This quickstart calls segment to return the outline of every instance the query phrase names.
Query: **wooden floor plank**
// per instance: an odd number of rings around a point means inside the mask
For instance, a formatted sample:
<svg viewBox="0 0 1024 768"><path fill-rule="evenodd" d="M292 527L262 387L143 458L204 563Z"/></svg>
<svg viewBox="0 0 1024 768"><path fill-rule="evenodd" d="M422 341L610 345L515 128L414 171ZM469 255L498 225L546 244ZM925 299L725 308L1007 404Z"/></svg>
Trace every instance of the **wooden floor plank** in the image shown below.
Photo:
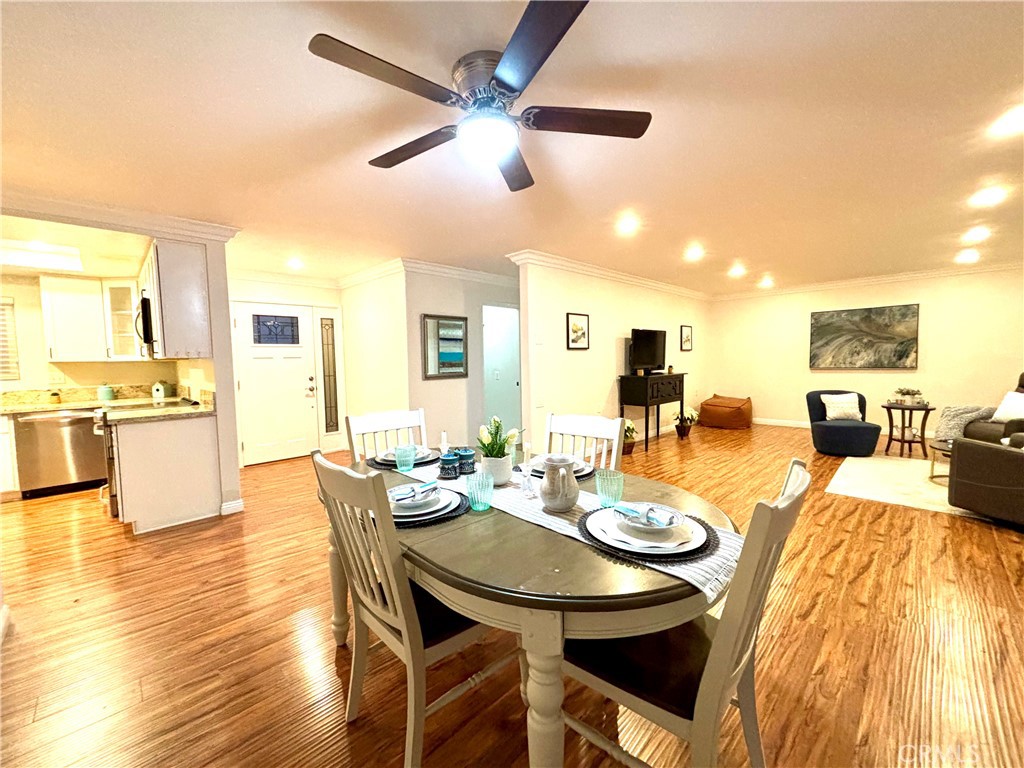
<svg viewBox="0 0 1024 768"><path fill-rule="evenodd" d="M331 642L324 512L317 502L308 458L243 469L244 513L138 537L105 516L92 491L2 505L3 581L14 624L3 648L0 670L0 758L6 766L386 766L401 764L405 718L405 669L385 648L372 652L361 714L354 724L343 721L351 653ZM758 700L767 762L773 766L940 766L959 750L971 765L1020 768L1024 759L1024 533L990 523L824 493L842 459L814 454L807 430L756 425L752 430L727 431L696 428L685 441L666 434L624 460L625 470L688 488L719 505L745 530L755 501L776 495L789 457L808 460L813 485L768 596L757 661ZM525 714L513 665L427 720L423 763L428 766L526 766ZM657 767L689 763L688 745L590 690L569 681L564 706ZM428 670L428 696L434 697L514 644L512 637L495 630L484 641ZM720 743L723 766L750 765L737 715L726 714ZM617 764L570 731L566 735L566 765L609 768Z"/></svg>

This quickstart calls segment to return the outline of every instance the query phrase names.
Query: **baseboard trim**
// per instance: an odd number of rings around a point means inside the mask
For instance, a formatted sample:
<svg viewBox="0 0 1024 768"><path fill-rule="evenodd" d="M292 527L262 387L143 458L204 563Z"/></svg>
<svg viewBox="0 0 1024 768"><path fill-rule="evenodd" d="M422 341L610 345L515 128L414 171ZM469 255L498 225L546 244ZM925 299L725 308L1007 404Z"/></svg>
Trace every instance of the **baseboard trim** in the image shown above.
<svg viewBox="0 0 1024 768"><path fill-rule="evenodd" d="M10 611L7 604L3 604L0 610L0 644L6 637L10 622Z"/></svg>
<svg viewBox="0 0 1024 768"><path fill-rule="evenodd" d="M0 492L0 502L20 501L22 498L20 490L13 490L11 491L6 491Z"/></svg>
<svg viewBox="0 0 1024 768"><path fill-rule="evenodd" d="M243 511L244 507L244 503L242 499L235 500L222 503L221 508L221 515L225 515L232 514Z"/></svg>
<svg viewBox="0 0 1024 768"><path fill-rule="evenodd" d="M772 419L755 417L752 422L756 424L789 427L807 429L811 428L809 422L796 420Z"/></svg>

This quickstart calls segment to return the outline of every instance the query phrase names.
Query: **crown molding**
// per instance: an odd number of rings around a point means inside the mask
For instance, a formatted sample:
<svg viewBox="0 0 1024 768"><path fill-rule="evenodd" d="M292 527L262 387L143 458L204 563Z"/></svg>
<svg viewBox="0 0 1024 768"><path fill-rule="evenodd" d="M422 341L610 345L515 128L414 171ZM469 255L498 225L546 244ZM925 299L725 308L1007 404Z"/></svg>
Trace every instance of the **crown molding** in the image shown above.
<svg viewBox="0 0 1024 768"><path fill-rule="evenodd" d="M4 189L0 210L6 215L53 221L62 223L136 233L150 236L176 239L209 241L227 243L239 230L233 227L153 213L114 208L114 207L42 197L17 189Z"/></svg>
<svg viewBox="0 0 1024 768"><path fill-rule="evenodd" d="M233 270L229 268L228 273L229 284L232 280L242 280L262 283L291 285L326 289L339 291L338 279L334 278L319 277L306 275L280 273L258 270Z"/></svg>
<svg viewBox="0 0 1024 768"><path fill-rule="evenodd" d="M408 259L401 259L407 273L422 274L487 284L510 288L517 288L519 283L518 277L509 276L428 262Z"/></svg>
<svg viewBox="0 0 1024 768"><path fill-rule="evenodd" d="M343 290L394 275L404 273L404 267L401 259L393 259L380 264L357 272L340 279L336 285Z"/></svg>
<svg viewBox="0 0 1024 768"><path fill-rule="evenodd" d="M706 300L710 298L707 294L678 286L628 274L614 270L549 254L534 250L523 250L505 256L518 266L535 265L607 280L693 299Z"/></svg>
<svg viewBox="0 0 1024 768"><path fill-rule="evenodd" d="M1003 264L994 264L974 267L944 268L933 270L908 272L807 284L779 289L761 289L733 294L711 296L709 301L718 302L756 298L769 298L773 296L834 290L875 285L948 277L957 277L974 274L1008 271L1020 271L1023 265Z"/></svg>

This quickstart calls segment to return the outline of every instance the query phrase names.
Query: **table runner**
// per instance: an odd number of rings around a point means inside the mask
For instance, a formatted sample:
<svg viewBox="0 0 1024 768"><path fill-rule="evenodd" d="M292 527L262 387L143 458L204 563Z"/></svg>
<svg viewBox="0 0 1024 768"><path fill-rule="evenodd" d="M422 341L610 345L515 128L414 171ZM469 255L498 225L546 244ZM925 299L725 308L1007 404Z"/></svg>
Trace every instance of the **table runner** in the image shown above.
<svg viewBox="0 0 1024 768"><path fill-rule="evenodd" d="M513 472L513 479L505 486L495 488L492 503L493 508L585 543L575 524L583 512L587 512L603 507L596 494L581 490L576 507L568 513L551 513L543 510L543 503L539 497L526 498L520 486L524 478ZM710 603L728 586L734 574L744 540L743 536L731 530L716 528L719 538L719 546L715 552L700 560L684 563L660 565L645 560L642 565L689 582L703 592ZM466 476L450 480L438 480L436 467L416 467L402 474L423 482L437 480L442 487L467 493ZM628 552L622 552L621 558L628 561L637 561ZM533 478L535 491L541 479Z"/></svg>

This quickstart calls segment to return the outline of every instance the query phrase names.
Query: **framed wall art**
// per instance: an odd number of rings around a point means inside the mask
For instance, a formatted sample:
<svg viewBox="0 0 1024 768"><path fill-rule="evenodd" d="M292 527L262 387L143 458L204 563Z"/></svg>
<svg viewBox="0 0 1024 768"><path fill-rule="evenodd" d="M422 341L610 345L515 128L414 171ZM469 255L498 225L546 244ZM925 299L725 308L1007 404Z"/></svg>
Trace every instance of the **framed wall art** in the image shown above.
<svg viewBox="0 0 1024 768"><path fill-rule="evenodd" d="M468 378L466 335L468 319L463 317L431 315L423 314L421 319L422 354L423 362L423 379L456 378Z"/></svg>
<svg viewBox="0 0 1024 768"><path fill-rule="evenodd" d="M589 315L585 314L571 313L567 313L566 319L567 349L572 350L588 350L590 345L589 326Z"/></svg>
<svg viewBox="0 0 1024 768"><path fill-rule="evenodd" d="M680 330L680 350L685 352L692 351L693 347L693 331L691 326L685 325L681 325Z"/></svg>
<svg viewBox="0 0 1024 768"><path fill-rule="evenodd" d="M918 365L919 304L901 305L815 312L811 312L809 361L810 369L916 369Z"/></svg>

